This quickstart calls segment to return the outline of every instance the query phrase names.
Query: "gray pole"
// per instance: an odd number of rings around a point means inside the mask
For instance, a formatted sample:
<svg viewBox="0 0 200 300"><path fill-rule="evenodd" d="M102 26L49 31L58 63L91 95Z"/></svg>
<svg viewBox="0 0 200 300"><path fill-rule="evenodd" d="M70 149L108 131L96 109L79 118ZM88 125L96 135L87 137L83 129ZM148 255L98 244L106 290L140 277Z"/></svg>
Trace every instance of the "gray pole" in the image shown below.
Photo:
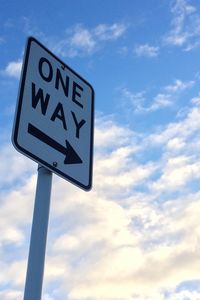
<svg viewBox="0 0 200 300"><path fill-rule="evenodd" d="M52 176L52 172L44 167L39 165L38 168L38 175L36 192L33 219L31 237L29 253L28 264L26 278L24 297L24 300L41 300L42 288L43 277L44 271L45 255L47 234L48 226L49 213L50 203L51 190Z"/></svg>

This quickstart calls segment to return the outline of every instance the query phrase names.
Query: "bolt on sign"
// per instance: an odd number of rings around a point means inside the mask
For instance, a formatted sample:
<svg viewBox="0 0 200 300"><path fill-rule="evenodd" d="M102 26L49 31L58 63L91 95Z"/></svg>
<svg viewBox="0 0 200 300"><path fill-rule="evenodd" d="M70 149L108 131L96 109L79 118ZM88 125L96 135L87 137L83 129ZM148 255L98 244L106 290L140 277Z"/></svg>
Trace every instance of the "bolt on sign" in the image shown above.
<svg viewBox="0 0 200 300"><path fill-rule="evenodd" d="M33 37L29 37L25 53L18 99L13 130L13 144L17 150L65 179L86 190L90 190L92 183L93 138L94 122L94 91L91 85L84 79L64 63Z"/></svg>

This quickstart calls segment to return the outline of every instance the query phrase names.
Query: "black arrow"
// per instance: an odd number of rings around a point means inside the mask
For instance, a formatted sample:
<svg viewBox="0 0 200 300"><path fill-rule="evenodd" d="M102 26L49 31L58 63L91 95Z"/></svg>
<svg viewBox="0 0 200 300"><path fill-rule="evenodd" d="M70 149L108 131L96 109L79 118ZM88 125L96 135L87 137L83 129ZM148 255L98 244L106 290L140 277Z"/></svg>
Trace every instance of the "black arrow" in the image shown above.
<svg viewBox="0 0 200 300"><path fill-rule="evenodd" d="M70 144L67 140L65 140L66 146L67 147L65 147L47 135L39 129L33 125L29 123L28 126L28 133L37 138L41 141L63 154L65 155L64 164L79 164L83 162L81 159Z"/></svg>

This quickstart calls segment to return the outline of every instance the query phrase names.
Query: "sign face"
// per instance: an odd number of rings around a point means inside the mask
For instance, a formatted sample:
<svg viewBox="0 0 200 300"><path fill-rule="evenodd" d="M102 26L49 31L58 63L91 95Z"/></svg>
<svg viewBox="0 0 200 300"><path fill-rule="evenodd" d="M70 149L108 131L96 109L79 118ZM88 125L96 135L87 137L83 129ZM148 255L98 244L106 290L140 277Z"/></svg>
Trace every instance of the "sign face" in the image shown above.
<svg viewBox="0 0 200 300"><path fill-rule="evenodd" d="M94 90L90 84L58 58L39 42L31 36L28 40L24 61L19 92L12 138L15 148L20 152L64 178L86 190L91 189L92 179L93 139L94 117Z"/></svg>

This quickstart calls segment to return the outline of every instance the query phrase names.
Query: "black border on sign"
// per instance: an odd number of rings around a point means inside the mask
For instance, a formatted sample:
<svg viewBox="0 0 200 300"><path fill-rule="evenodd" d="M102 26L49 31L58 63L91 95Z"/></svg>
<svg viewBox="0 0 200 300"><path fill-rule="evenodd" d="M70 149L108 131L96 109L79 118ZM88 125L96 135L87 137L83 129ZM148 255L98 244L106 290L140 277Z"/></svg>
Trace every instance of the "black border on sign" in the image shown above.
<svg viewBox="0 0 200 300"><path fill-rule="evenodd" d="M87 191L91 190L92 185L92 181L93 159L93 153L94 131L94 90L92 86L84 79L61 60L43 45L33 37L29 37L27 41L27 45L21 74L21 78L19 88L18 102L16 108L14 124L12 138L12 142L15 148L21 153L27 156L35 161L40 164L46 167L51 171L74 184L79 187ZM89 181L88 185L84 185L75 179L64 173L58 169L38 157L25 149L18 144L18 140L19 124L21 113L24 90L28 63L31 45L32 41L36 43L52 56L64 66L78 77L88 86L89 86L92 92L91 105L91 126L90 147L89 170Z"/></svg>

